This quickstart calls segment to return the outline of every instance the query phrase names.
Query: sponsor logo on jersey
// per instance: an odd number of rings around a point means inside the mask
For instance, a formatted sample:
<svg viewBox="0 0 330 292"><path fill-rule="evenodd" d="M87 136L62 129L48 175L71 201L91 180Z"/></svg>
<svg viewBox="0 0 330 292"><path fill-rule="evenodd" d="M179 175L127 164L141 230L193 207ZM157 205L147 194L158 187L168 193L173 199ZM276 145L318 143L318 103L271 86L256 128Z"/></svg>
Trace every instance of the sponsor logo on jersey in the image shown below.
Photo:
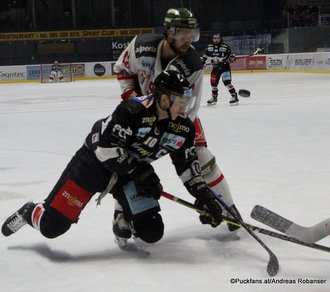
<svg viewBox="0 0 330 292"><path fill-rule="evenodd" d="M220 46L219 51L220 52L227 52L227 47L225 46Z"/></svg>
<svg viewBox="0 0 330 292"><path fill-rule="evenodd" d="M150 151L144 148L139 144L141 143L136 142L132 144L131 147L136 150L139 156L142 157L148 156L150 153Z"/></svg>
<svg viewBox="0 0 330 292"><path fill-rule="evenodd" d="M148 52L155 53L157 49L155 46L143 46L141 45L135 49L135 53L138 54L142 54L144 52Z"/></svg>
<svg viewBox="0 0 330 292"><path fill-rule="evenodd" d="M187 126L183 125L179 123L169 122L169 127L174 130L173 131L177 133L184 132L188 133L190 132L190 128Z"/></svg>
<svg viewBox="0 0 330 292"><path fill-rule="evenodd" d="M190 71L190 67L189 69L183 59L178 59L176 63L177 65L180 69L179 72L180 70L182 74L183 72L185 76L189 76L191 75Z"/></svg>
<svg viewBox="0 0 330 292"><path fill-rule="evenodd" d="M192 147L185 149L185 157L187 160L191 158L192 157L196 156L195 146L192 146Z"/></svg>
<svg viewBox="0 0 330 292"><path fill-rule="evenodd" d="M174 134L168 133L164 133L164 134L161 139L160 144L165 147L169 147L174 149L178 149L181 148L185 141L185 138Z"/></svg>
<svg viewBox="0 0 330 292"><path fill-rule="evenodd" d="M147 124L151 126L153 125L156 120L156 117L154 116L150 117L144 117L142 118L142 122L143 124Z"/></svg>
<svg viewBox="0 0 330 292"><path fill-rule="evenodd" d="M114 124L113 130L113 134L114 132L117 136L126 140L127 138L127 136L132 136L132 131L130 127L126 128L126 129L121 127L121 125L117 124L115 126Z"/></svg>
<svg viewBox="0 0 330 292"><path fill-rule="evenodd" d="M71 194L66 191L65 190L62 194L63 197L67 199L68 205L72 206L76 206L80 208L83 207L83 203L79 201L76 197L71 195Z"/></svg>
<svg viewBox="0 0 330 292"><path fill-rule="evenodd" d="M140 128L139 127L138 132L136 135L137 137L142 138L143 138L150 132L151 128L152 127L142 127L144 128Z"/></svg>
<svg viewBox="0 0 330 292"><path fill-rule="evenodd" d="M144 59L142 59L141 63L142 67L152 69L154 65L154 61L153 63L152 60L149 62Z"/></svg>

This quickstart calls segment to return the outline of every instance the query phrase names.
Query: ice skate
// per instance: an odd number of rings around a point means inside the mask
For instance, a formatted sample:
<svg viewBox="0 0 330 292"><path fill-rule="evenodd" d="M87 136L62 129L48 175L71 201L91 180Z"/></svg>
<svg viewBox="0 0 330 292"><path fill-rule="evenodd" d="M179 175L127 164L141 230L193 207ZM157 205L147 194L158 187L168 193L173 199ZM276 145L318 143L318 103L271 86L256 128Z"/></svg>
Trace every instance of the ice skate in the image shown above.
<svg viewBox="0 0 330 292"><path fill-rule="evenodd" d="M115 236L115 242L120 248L124 248L127 244L127 240L132 237L132 231L133 229L130 223L126 220L124 218L123 212L116 210L115 209L115 213L113 221L113 232Z"/></svg>
<svg viewBox="0 0 330 292"><path fill-rule="evenodd" d="M217 97L212 96L212 98L207 101L207 104L210 105L215 105L217 102Z"/></svg>
<svg viewBox="0 0 330 292"><path fill-rule="evenodd" d="M234 204L233 205L229 207L230 211L236 215L242 222L243 220L239 212ZM231 232L235 231L240 228L241 228L241 226L231 225L233 224L227 223L228 230ZM233 219L233 221L236 221L230 213L226 210L222 214L231 219Z"/></svg>
<svg viewBox="0 0 330 292"><path fill-rule="evenodd" d="M27 224L26 216L27 212L31 211L34 207L36 205L32 202L28 202L12 215L9 217L7 219L2 226L2 234L5 236L9 236L16 232L22 227Z"/></svg>
<svg viewBox="0 0 330 292"><path fill-rule="evenodd" d="M230 95L232 96L230 102L229 100L230 105L238 105L239 101L237 94L238 93L234 93Z"/></svg>

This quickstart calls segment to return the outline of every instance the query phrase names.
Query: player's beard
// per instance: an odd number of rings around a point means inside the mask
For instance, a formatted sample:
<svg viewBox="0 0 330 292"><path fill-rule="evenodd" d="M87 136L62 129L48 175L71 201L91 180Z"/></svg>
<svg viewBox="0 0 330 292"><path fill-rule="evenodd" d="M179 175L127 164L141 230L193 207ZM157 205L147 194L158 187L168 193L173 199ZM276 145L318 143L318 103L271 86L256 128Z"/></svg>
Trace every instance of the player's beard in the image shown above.
<svg viewBox="0 0 330 292"><path fill-rule="evenodd" d="M170 45L171 48L177 55L182 56L186 55L190 47L190 43L185 43L179 46L176 45L176 41L173 41Z"/></svg>

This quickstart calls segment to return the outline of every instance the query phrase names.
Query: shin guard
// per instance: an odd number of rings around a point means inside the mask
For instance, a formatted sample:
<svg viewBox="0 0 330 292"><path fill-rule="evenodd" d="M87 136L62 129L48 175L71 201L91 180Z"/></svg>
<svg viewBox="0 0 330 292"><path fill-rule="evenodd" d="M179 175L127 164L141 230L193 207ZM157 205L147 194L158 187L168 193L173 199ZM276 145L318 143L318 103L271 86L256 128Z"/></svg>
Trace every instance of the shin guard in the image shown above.
<svg viewBox="0 0 330 292"><path fill-rule="evenodd" d="M221 195L224 202L229 206L233 205L233 200L231 192L227 182L225 178L217 164L215 158L209 150L205 147L196 147L196 151L198 155L199 161L202 169L202 173L205 180L209 187L217 194Z"/></svg>

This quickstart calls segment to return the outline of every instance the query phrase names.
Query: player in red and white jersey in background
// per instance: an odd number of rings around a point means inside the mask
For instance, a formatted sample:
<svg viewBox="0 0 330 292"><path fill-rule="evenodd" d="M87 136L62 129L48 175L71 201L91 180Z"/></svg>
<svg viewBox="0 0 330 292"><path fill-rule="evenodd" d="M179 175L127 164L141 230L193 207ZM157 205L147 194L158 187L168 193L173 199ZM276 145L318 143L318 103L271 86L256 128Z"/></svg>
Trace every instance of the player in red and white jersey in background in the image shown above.
<svg viewBox="0 0 330 292"><path fill-rule="evenodd" d="M217 164L214 156L208 149L204 132L197 114L202 97L203 67L200 56L191 43L198 41L199 35L198 21L188 9L184 8L172 8L167 11L165 17L164 22L165 30L164 34L142 34L137 36L132 40L114 65L114 69L122 91L122 99L126 100L131 97L145 95L149 93L153 85L154 78L163 70L178 70L189 81L197 98L195 103L191 106L188 112L190 119L194 122L196 130L195 143L198 156L204 178L207 183L215 193L221 195L226 204L241 218L241 217L233 201L232 195L226 180ZM118 202L115 203L115 214L113 224L113 230L117 238L123 237L130 238L129 225L125 220L122 208ZM229 230L233 231L240 227L228 225Z"/></svg>

